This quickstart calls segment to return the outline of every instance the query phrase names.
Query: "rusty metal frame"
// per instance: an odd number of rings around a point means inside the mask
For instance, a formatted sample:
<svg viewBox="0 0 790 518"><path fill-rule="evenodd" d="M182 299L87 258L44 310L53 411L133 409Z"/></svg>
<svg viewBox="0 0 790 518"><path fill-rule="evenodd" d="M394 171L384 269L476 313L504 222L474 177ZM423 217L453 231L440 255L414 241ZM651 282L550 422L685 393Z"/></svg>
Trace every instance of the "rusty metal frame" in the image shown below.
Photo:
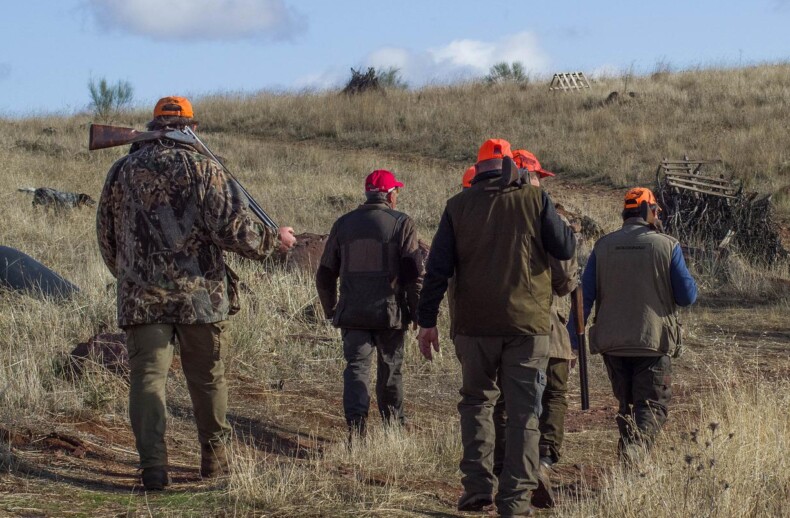
<svg viewBox="0 0 790 518"><path fill-rule="evenodd" d="M721 163L721 160L692 160L685 156L683 160L671 160L663 159L656 170L656 181L659 186L663 183L676 190L684 190L731 199L738 198L742 191L741 182L720 176L716 177L705 175L702 171L703 165Z"/></svg>

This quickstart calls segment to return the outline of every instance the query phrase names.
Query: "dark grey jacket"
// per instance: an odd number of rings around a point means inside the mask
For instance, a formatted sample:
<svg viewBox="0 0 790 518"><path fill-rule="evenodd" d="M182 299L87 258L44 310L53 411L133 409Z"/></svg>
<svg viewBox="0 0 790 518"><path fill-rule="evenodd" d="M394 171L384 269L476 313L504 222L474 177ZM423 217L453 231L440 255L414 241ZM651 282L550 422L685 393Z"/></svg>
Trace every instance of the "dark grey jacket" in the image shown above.
<svg viewBox="0 0 790 518"><path fill-rule="evenodd" d="M384 330L404 328L416 318L416 308L424 270L414 223L406 214L391 209L385 202L378 200L361 205L338 219L330 232L316 277L317 292L326 316L333 319L333 324L340 328ZM337 293L338 276L340 280L339 299Z"/></svg>

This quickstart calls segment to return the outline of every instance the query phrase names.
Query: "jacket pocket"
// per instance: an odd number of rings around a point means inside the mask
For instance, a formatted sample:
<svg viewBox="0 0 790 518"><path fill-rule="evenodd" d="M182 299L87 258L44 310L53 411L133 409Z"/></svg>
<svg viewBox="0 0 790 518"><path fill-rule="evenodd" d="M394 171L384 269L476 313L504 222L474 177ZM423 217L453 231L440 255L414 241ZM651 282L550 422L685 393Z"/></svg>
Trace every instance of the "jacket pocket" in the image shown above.
<svg viewBox="0 0 790 518"><path fill-rule="evenodd" d="M603 351L598 347L597 332L597 328L596 324L592 324L594 325L589 326L588 330L589 336L589 348L591 354L602 353Z"/></svg>
<svg viewBox="0 0 790 518"><path fill-rule="evenodd" d="M332 323L334 327L341 327L340 323L343 313L345 306L345 300L339 300L332 318Z"/></svg>

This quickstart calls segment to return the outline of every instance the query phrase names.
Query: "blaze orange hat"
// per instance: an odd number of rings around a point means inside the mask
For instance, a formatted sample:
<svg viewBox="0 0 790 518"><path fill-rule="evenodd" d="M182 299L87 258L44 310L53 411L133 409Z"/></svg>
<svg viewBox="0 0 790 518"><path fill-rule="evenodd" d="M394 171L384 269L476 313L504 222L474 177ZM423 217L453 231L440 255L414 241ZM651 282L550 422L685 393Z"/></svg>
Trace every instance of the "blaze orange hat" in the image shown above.
<svg viewBox="0 0 790 518"><path fill-rule="evenodd" d="M525 169L536 174L540 177L552 177L556 174L543 169L534 154L526 150L521 149L513 152L513 159L519 169Z"/></svg>
<svg viewBox="0 0 790 518"><path fill-rule="evenodd" d="M513 158L510 143L503 139L489 139L480 147L477 158L477 162L481 162L493 159L502 159L507 156L508 157Z"/></svg>
<svg viewBox="0 0 790 518"><path fill-rule="evenodd" d="M184 97L170 96L159 99L154 110L154 117L165 116L173 116L189 118L193 118L193 109L189 100Z"/></svg>
<svg viewBox="0 0 790 518"><path fill-rule="evenodd" d="M625 196L624 203L624 209L628 210L631 209L638 209L643 201L652 206L658 206L657 201L652 191L649 189L641 187L637 187L628 191ZM661 210L659 206L659 211Z"/></svg>
<svg viewBox="0 0 790 518"><path fill-rule="evenodd" d="M472 181L476 174L476 170L475 165L471 166L464 172L462 180L462 188L468 188L472 186Z"/></svg>

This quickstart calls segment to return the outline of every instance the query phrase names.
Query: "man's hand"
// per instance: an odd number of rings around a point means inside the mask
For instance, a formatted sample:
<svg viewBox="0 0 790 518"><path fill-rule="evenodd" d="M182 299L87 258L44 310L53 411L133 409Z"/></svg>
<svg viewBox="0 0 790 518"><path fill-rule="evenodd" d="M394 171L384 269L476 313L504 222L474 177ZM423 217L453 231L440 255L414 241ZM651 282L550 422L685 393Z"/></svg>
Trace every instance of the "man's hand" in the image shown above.
<svg viewBox="0 0 790 518"><path fill-rule="evenodd" d="M294 235L293 227L279 227L279 233L280 245L279 250L284 253L291 249L296 243L296 239Z"/></svg>
<svg viewBox="0 0 790 518"><path fill-rule="evenodd" d="M438 329L435 326L430 328L420 328L418 335L418 342L421 354L428 360L432 362L433 354L431 347L437 352L440 350Z"/></svg>

